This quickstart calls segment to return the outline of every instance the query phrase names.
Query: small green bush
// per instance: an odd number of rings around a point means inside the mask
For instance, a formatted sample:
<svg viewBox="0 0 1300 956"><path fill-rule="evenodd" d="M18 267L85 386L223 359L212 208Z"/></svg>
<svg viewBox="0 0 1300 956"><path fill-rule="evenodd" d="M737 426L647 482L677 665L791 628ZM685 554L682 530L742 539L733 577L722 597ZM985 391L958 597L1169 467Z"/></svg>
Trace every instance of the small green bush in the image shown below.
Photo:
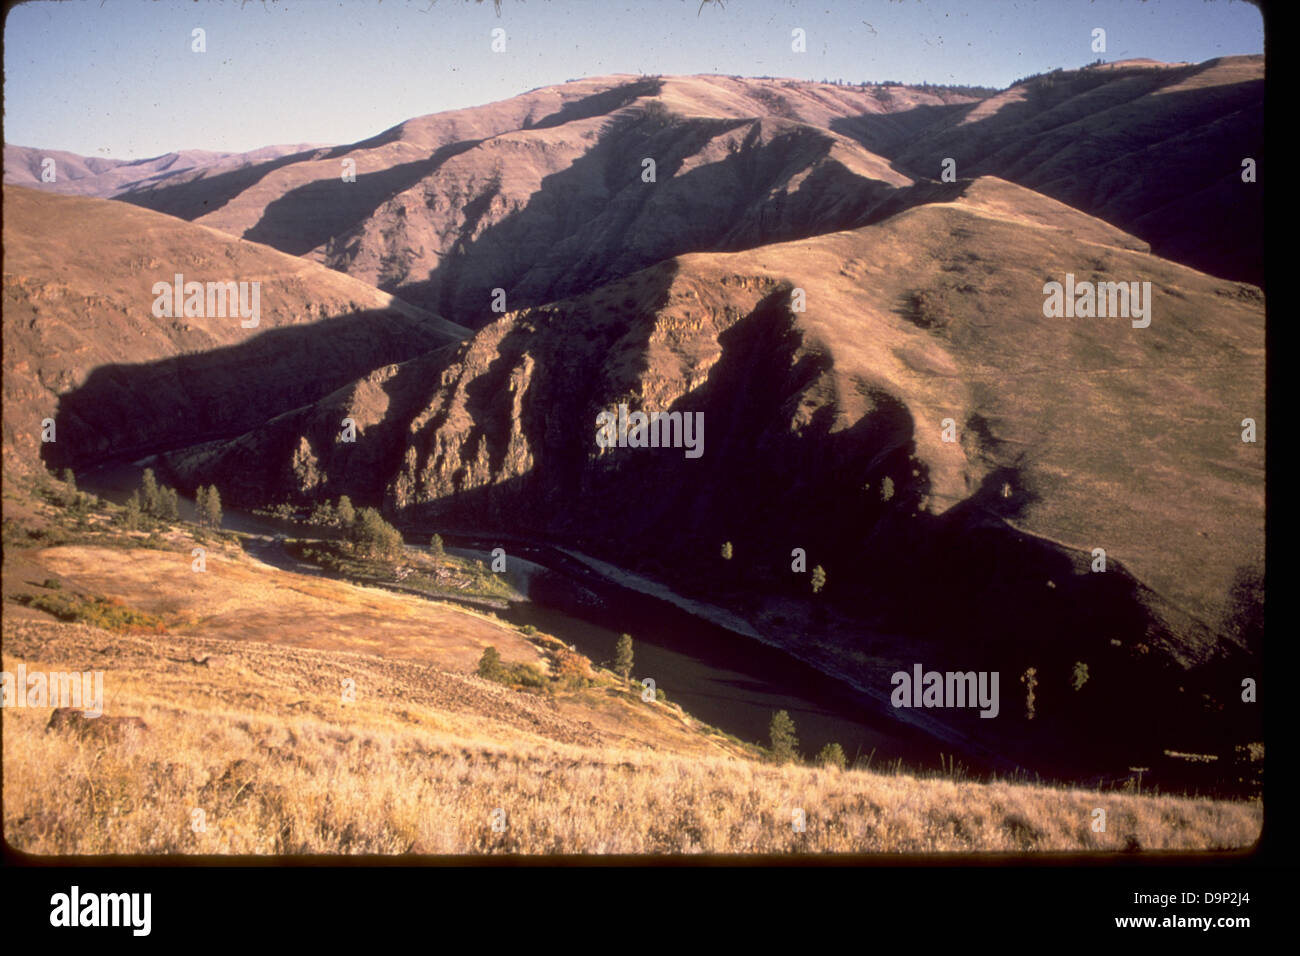
<svg viewBox="0 0 1300 956"><path fill-rule="evenodd" d="M824 745L817 754L816 761L819 765L844 769L847 763L844 751L839 743L834 742Z"/></svg>
<svg viewBox="0 0 1300 956"><path fill-rule="evenodd" d="M35 595L23 594L15 597L17 603L48 613L64 621L85 623L108 630L123 632L143 632L161 633L165 631L164 623L160 618L128 607L115 599L99 597L88 599L67 595Z"/></svg>
<svg viewBox="0 0 1300 956"><path fill-rule="evenodd" d="M497 650L494 646L489 646L484 651L478 664L478 676L492 680L499 680L504 670L504 666Z"/></svg>

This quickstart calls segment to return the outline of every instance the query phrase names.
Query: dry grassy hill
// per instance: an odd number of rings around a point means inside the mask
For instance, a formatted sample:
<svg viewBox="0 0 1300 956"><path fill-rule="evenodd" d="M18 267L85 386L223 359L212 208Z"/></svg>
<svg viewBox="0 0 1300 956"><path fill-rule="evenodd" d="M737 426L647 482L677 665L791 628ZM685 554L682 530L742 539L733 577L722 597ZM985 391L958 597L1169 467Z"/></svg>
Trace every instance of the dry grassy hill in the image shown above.
<svg viewBox="0 0 1300 956"><path fill-rule="evenodd" d="M958 177L996 176L1033 189L1113 224L1148 241L1155 253L1215 275L1263 285L1264 200L1259 184L1242 182L1242 160L1263 154L1264 56L1228 56L1196 64L1163 64L1140 60L1045 74L1022 81L975 106L953 111L924 129L891 129L861 118L832 127L885 156L908 175L937 177L942 158L953 158Z"/></svg>
<svg viewBox="0 0 1300 956"><path fill-rule="evenodd" d="M235 435L275 414L316 399L373 368L458 340L466 330L340 273L245 240L122 203L4 187L4 445L6 469L32 467L41 456L50 465L80 465L113 454L188 442L201 435ZM153 283L171 283L178 272L191 282L260 282L260 325L243 329L239 315L155 318ZM56 419L56 441L42 446L40 422L46 417Z"/></svg>
<svg viewBox="0 0 1300 956"><path fill-rule="evenodd" d="M996 95L938 87L848 86L788 80L712 76L592 78L541 89L485 106L417 117L360 143L275 159L234 171L199 169L123 194L123 199L308 257L477 328L489 320L492 289L505 288L512 308L534 305L587 290L665 258L691 252L737 250L858 225L912 182L939 179L943 160L955 159L958 177L995 176L1028 186L1115 224L1155 245L1157 253L1214 274L1262 284L1262 195L1240 179L1240 159L1262 151L1263 57L1228 57L1196 65L1132 62L1032 77ZM656 160L657 182L652 186L641 179L644 158ZM343 182L344 161L355 164L356 182Z"/></svg>
<svg viewBox="0 0 1300 956"><path fill-rule="evenodd" d="M717 77L652 77L610 76L572 82L475 108L415 118L364 142L216 176L200 171L121 198L314 259L475 327L488 321L491 289L506 288L512 309L584 290L670 256L697 250L742 248L851 225L912 180L829 126L847 118L976 102L974 97L950 91L896 88L890 99L863 87ZM657 161L655 185L641 181L645 157ZM342 181L343 161L355 162L356 182Z"/></svg>
<svg viewBox="0 0 1300 956"><path fill-rule="evenodd" d="M7 488L3 670L103 672L103 717L53 722L49 706L5 708L3 724L4 839L13 847L34 854L896 853L1245 849L1260 835L1261 805L1128 792L1069 789L890 773L776 764L664 702L647 703L611 673L586 666L584 681L552 681L531 693L474 675L474 660L489 643L508 661L530 662L553 675L564 645L542 634L528 636L489 617L437 603L276 570L229 541L177 526L153 539L113 530L102 507L93 510L78 542L51 547L18 543L21 534L62 521L53 508L33 503ZM97 626L53 621L47 613L13 603L20 592L55 594L71 602L95 599ZM196 535L209 549L207 573L189 570ZM1104 833L1091 827L1098 807L1108 814ZM807 825L795 830L796 809Z"/></svg>
<svg viewBox="0 0 1300 956"><path fill-rule="evenodd" d="M1262 819L1259 804L913 777L909 775L772 765L719 753L704 733L672 746L660 736L662 717L640 734L584 728L595 709L567 703L559 715L522 694L452 671L341 653L181 637L123 638L80 625L6 622L4 668L103 668L110 715L142 716L148 728L105 743L44 729L49 710L11 709L4 717L5 840L16 849L38 854L436 854L877 853L1214 850L1249 848L1258 838ZM221 658L208 669L170 661L199 653ZM357 702L342 704L337 687L345 676L356 680ZM1097 807L1107 811L1106 833L1090 829ZM805 811L806 831L792 827L796 807ZM194 809L204 810L205 832L194 831ZM504 830L492 830L496 810L504 810ZM66 796L55 806L47 798L54 790Z"/></svg>

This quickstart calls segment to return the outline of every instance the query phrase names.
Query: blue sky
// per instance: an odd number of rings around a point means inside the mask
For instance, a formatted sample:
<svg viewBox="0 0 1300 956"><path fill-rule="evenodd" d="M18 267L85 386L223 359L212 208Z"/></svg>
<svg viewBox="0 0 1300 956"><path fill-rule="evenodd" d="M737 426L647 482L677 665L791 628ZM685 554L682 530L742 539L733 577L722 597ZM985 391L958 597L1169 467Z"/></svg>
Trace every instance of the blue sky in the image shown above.
<svg viewBox="0 0 1300 956"><path fill-rule="evenodd" d="M695 0L503 0L499 18L491 4L462 0L246 0L106 0L93 2L34 0L11 9L5 24L5 140L10 143L122 159L143 158L182 148L241 151L275 143L347 143L368 137L409 117L497 100L568 79L612 73L714 73L822 79L951 83L1004 87L1022 75L1091 62L1139 57L1198 62L1218 56L1264 52L1260 12L1239 0L728 0L724 7ZM506 53L491 53L491 30L506 29ZM192 29L206 30L206 53L191 52ZM807 52L791 51L791 30L806 30ZM1091 51L1093 28L1106 29L1106 53Z"/></svg>

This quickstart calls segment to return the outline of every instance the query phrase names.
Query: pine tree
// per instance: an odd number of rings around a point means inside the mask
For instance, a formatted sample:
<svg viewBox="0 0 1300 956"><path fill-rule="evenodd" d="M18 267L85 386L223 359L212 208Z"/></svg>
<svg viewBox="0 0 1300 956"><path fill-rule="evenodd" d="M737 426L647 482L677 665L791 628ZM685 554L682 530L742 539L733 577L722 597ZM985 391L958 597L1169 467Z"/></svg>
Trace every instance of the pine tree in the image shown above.
<svg viewBox="0 0 1300 956"><path fill-rule="evenodd" d="M1089 669L1087 664L1083 662L1075 662L1073 669L1071 683L1074 690L1078 692L1089 679Z"/></svg>
<svg viewBox="0 0 1300 956"><path fill-rule="evenodd" d="M774 714L770 722L769 731L773 755L780 762L787 762L797 757L798 742L795 725L787 711L781 710Z"/></svg>
<svg viewBox="0 0 1300 956"><path fill-rule="evenodd" d="M61 473L60 477L66 488L64 499L64 505L67 507L73 507L80 504L80 496L76 484L75 476L73 472L70 468L64 468Z"/></svg>
<svg viewBox="0 0 1300 956"><path fill-rule="evenodd" d="M812 570L811 579L812 589L815 594L820 592L824 587L826 583L826 573L822 566L818 565Z"/></svg>
<svg viewBox="0 0 1300 956"><path fill-rule="evenodd" d="M630 679L633 667L633 643L630 635L625 633L620 636L616 646L615 653L614 670L625 680Z"/></svg>
<svg viewBox="0 0 1300 956"><path fill-rule="evenodd" d="M201 516L207 525L215 529L219 529L222 522L222 508L220 496L215 484L208 487L205 497L204 504Z"/></svg>
<svg viewBox="0 0 1300 956"><path fill-rule="evenodd" d="M207 490L203 485L199 485L195 493L196 523L201 527L205 526L207 509Z"/></svg>
<svg viewBox="0 0 1300 956"><path fill-rule="evenodd" d="M433 555L438 558L442 558L445 554L443 542L440 535L434 534L431 539L430 546L430 550Z"/></svg>
<svg viewBox="0 0 1300 956"><path fill-rule="evenodd" d="M731 560L733 556L733 547L730 541L728 541L723 543L721 550L721 555L724 560Z"/></svg>
<svg viewBox="0 0 1300 956"><path fill-rule="evenodd" d="M345 530L350 528L356 520L356 513L348 495L342 495L339 500L338 505L336 510L340 526Z"/></svg>
<svg viewBox="0 0 1300 956"><path fill-rule="evenodd" d="M142 498L141 505L143 513L152 517L159 516L159 509L160 501L159 490L153 470L147 467L142 474Z"/></svg>
<svg viewBox="0 0 1300 956"><path fill-rule="evenodd" d="M158 501L158 517L164 521L171 522L179 522L179 497L176 490L167 486L163 486L158 489L157 497Z"/></svg>
<svg viewBox="0 0 1300 956"><path fill-rule="evenodd" d="M128 530L135 530L139 528L141 520L140 495L138 491L133 491L125 503L125 509L122 518L123 527Z"/></svg>

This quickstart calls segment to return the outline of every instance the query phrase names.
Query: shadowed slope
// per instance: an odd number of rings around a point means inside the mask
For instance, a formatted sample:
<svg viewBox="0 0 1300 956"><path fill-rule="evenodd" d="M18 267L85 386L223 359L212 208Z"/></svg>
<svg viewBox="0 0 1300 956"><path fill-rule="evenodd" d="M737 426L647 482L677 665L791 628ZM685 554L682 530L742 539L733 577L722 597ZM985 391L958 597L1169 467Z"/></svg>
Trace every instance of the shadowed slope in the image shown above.
<svg viewBox="0 0 1300 956"><path fill-rule="evenodd" d="M5 187L4 348L4 446L6 466L33 467L39 455L54 465L79 465L137 448L192 441L196 435L237 433L284 409L312 400L380 364L406 358L458 338L465 330L339 273L221 233L124 204ZM154 317L153 284L172 283L177 272L190 282L260 282L260 325L243 329L239 315ZM57 441L41 443L41 419L55 418Z"/></svg>

